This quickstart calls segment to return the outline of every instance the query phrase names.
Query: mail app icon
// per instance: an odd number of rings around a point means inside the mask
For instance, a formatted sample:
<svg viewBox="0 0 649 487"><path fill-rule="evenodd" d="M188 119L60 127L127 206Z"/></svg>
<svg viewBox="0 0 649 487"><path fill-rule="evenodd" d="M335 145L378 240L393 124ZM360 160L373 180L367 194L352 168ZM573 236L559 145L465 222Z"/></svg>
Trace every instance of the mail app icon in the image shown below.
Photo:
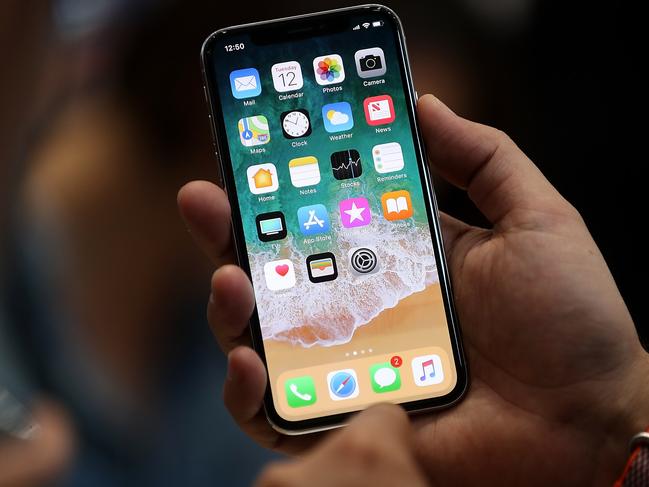
<svg viewBox="0 0 649 487"><path fill-rule="evenodd" d="M247 68L230 72L230 83L233 96L238 99L242 99L254 97L261 94L261 85L258 71L254 68Z"/></svg>

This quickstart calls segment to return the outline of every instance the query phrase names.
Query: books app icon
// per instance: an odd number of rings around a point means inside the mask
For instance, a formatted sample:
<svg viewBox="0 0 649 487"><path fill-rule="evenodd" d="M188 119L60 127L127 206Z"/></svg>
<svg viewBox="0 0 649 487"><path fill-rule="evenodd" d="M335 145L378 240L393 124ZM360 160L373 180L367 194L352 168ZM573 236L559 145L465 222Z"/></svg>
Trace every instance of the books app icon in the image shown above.
<svg viewBox="0 0 649 487"><path fill-rule="evenodd" d="M409 191L404 190L385 193L381 196L381 201L384 219L391 221L400 220L410 218L413 214L412 202Z"/></svg>

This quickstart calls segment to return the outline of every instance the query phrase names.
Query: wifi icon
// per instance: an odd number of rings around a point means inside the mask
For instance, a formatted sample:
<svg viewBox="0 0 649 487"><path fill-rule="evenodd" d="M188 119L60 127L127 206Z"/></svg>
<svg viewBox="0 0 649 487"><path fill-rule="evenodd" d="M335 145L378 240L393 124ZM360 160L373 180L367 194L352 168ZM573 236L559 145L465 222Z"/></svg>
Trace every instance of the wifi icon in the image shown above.
<svg viewBox="0 0 649 487"><path fill-rule="evenodd" d="M368 22L363 23L362 25L365 29L369 28L371 24Z"/></svg>

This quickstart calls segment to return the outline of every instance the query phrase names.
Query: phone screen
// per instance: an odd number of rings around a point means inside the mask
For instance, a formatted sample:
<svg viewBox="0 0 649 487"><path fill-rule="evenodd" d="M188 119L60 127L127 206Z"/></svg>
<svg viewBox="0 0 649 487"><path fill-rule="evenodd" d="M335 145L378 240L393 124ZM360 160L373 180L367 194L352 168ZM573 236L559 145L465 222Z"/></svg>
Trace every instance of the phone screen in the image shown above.
<svg viewBox="0 0 649 487"><path fill-rule="evenodd" d="M440 253L434 206L415 125L413 98L398 22L383 9L366 8L280 23L229 29L205 44L204 60L226 184L233 207L234 226L242 266L251 274L257 305L252 327L268 367L271 419L283 426L327 424L324 419L363 409L373 403L386 401L420 406L439 405L460 394L466 382L460 360L446 273Z"/></svg>

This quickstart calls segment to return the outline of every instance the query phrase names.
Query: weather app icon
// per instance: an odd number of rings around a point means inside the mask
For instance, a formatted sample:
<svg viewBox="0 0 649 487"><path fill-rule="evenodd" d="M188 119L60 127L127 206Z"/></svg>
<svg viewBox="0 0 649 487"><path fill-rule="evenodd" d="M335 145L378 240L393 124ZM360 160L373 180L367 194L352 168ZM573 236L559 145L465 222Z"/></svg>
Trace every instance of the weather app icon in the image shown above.
<svg viewBox="0 0 649 487"><path fill-rule="evenodd" d="M332 133L350 130L354 125L353 117L351 107L348 102L339 102L325 105L322 108L322 116L325 128L327 132Z"/></svg>

